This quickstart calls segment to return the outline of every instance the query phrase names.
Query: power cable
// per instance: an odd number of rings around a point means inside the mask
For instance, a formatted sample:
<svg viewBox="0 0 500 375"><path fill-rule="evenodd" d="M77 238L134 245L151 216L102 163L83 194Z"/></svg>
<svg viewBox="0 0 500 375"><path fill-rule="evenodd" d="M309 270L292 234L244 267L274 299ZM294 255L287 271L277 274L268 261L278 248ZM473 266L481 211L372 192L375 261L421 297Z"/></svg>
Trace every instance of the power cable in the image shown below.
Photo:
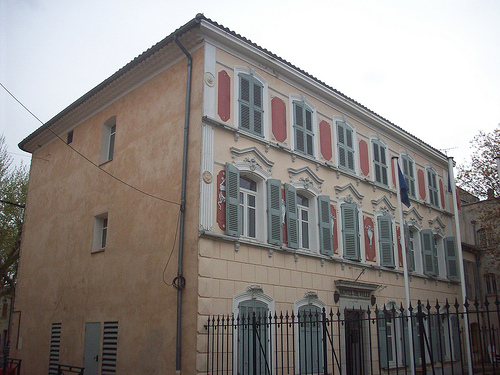
<svg viewBox="0 0 500 375"><path fill-rule="evenodd" d="M66 142L57 134L49 127L45 128L48 130L68 147L76 153L85 160L112 178L134 190L140 193L155 199L179 206L182 204L174 202L154 195L146 192L124 181L105 170L77 150ZM43 125L44 123L32 112L0 82L0 86L30 114Z"/></svg>

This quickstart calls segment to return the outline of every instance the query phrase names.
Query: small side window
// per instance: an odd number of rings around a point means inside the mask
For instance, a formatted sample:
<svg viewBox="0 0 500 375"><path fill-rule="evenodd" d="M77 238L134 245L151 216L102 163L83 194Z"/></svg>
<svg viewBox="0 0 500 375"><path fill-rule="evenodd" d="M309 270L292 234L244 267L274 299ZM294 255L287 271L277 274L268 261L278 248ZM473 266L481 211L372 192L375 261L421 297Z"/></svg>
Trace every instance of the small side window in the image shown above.
<svg viewBox="0 0 500 375"><path fill-rule="evenodd" d="M105 213L94 217L94 230L93 241L92 252L96 252L105 250L107 241L108 223L108 213Z"/></svg>
<svg viewBox="0 0 500 375"><path fill-rule="evenodd" d="M68 145L72 143L73 141L73 131L72 129L69 133L68 131L67 138L67 143Z"/></svg>
<svg viewBox="0 0 500 375"><path fill-rule="evenodd" d="M100 162L103 163L113 159L116 133L116 116L113 116L104 123L103 130L101 152Z"/></svg>

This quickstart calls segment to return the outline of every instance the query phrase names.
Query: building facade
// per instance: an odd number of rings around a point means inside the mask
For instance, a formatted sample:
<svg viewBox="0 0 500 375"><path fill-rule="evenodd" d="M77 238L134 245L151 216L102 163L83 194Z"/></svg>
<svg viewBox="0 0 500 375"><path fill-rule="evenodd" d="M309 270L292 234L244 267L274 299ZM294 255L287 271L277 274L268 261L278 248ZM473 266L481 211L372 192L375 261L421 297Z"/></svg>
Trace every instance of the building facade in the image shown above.
<svg viewBox="0 0 500 375"><path fill-rule="evenodd" d="M199 15L106 80L21 142L20 147L33 154L25 218L15 311L22 311L22 320L13 324L12 356L23 359L24 373L39 374L54 370L57 363L86 367L85 374L170 374L177 370L185 374L206 373L207 318L219 314L269 314L337 309L347 314L361 314L375 306L398 306L405 301L401 231L406 231L411 301L455 299L460 293L452 201L448 188L447 156L382 117L273 54L207 18ZM408 186L411 206L404 209L405 223L398 219L393 157L397 157ZM189 126L188 141L183 147L186 112ZM363 346L355 351L364 367ZM186 162L184 201L182 161ZM245 361L235 348L235 363ZM449 345L444 356L452 356L453 345ZM397 339L391 338L390 347L400 345ZM190 86L188 107L184 95ZM346 350L356 343L345 341ZM180 235L183 251L177 250Z"/></svg>

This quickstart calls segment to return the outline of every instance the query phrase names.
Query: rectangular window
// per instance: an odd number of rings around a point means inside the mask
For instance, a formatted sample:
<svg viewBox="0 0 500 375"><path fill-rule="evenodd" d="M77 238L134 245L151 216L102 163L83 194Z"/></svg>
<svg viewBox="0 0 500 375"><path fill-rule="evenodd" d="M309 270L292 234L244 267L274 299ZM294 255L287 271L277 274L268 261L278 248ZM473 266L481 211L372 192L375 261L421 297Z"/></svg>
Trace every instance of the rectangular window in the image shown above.
<svg viewBox="0 0 500 375"><path fill-rule="evenodd" d="M294 113L295 150L310 156L314 156L313 145L314 141L313 124L313 113L312 109L308 107L305 103L297 101L293 101Z"/></svg>
<svg viewBox="0 0 500 375"><path fill-rule="evenodd" d="M109 214L105 213L94 217L94 229L93 244L92 251L94 252L104 250L106 247L107 240L108 224L108 215Z"/></svg>
<svg viewBox="0 0 500 375"><path fill-rule="evenodd" d="M341 206L342 218L342 231L344 254L344 258L359 261L360 259L359 231L358 216L358 211L355 203L348 203Z"/></svg>
<svg viewBox="0 0 500 375"><path fill-rule="evenodd" d="M431 169L428 169L427 172L428 181L429 201L430 204L435 207L439 207L438 194L437 175L435 171Z"/></svg>
<svg viewBox="0 0 500 375"><path fill-rule="evenodd" d="M73 141L73 130L71 130L71 131L67 133L67 143L68 145L72 143Z"/></svg>
<svg viewBox="0 0 500 375"><path fill-rule="evenodd" d="M100 162L103 163L113 159L115 142L116 134L116 116L113 116L105 122L103 126L103 130L101 150L101 157Z"/></svg>
<svg viewBox="0 0 500 375"><path fill-rule="evenodd" d="M375 174L375 181L379 183L388 186L388 168L386 154L386 146L382 142L378 141L372 141L373 149L374 170Z"/></svg>
<svg viewBox="0 0 500 375"><path fill-rule="evenodd" d="M339 167L355 173L354 154L354 132L346 123L341 121L337 121L337 142L339 162Z"/></svg>
<svg viewBox="0 0 500 375"><path fill-rule="evenodd" d="M402 172L409 189L408 193L410 197L416 198L415 182L414 167L414 161L408 156L403 154L402 158L403 170Z"/></svg>
<svg viewBox="0 0 500 375"><path fill-rule="evenodd" d="M299 240L301 247L305 249L309 249L309 200L305 197L297 193L297 206L299 225Z"/></svg>
<svg viewBox="0 0 500 375"><path fill-rule="evenodd" d="M263 131L263 86L261 82L251 75L245 74L239 74L239 86L240 90L239 95L239 127L254 134L261 136L264 136Z"/></svg>
<svg viewBox="0 0 500 375"><path fill-rule="evenodd" d="M239 194L240 216L241 220L240 227L240 233L244 236L255 238L256 236L256 209L257 189L257 185L254 181L240 176L240 190Z"/></svg>

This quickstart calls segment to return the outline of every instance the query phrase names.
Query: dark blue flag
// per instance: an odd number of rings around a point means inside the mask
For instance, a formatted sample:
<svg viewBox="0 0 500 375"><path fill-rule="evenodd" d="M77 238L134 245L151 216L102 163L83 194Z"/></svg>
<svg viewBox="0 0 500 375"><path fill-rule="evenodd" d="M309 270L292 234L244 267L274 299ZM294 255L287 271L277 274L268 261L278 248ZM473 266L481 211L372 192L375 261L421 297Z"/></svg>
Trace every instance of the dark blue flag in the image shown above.
<svg viewBox="0 0 500 375"><path fill-rule="evenodd" d="M408 207L410 207L410 201L408 193L409 189L405 179L400 168L398 163L398 172L399 178L400 190L401 202L404 204Z"/></svg>

